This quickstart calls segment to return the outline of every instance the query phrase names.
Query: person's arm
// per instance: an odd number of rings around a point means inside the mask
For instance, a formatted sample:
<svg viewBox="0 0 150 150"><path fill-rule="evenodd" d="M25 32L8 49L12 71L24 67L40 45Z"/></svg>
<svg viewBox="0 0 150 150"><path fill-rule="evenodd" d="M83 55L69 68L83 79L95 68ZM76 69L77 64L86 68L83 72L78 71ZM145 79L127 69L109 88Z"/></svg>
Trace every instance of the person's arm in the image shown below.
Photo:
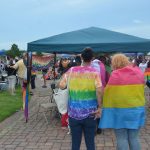
<svg viewBox="0 0 150 150"><path fill-rule="evenodd" d="M103 88L102 87L98 87L97 89L96 87L96 92L98 105L98 108L101 108L102 104L102 100L103 92Z"/></svg>
<svg viewBox="0 0 150 150"><path fill-rule="evenodd" d="M99 75L97 74L95 83L96 89L97 100L98 106L97 110L94 112L95 116L95 120L97 118L100 118L101 114L102 101L103 93L103 89L101 79Z"/></svg>
<svg viewBox="0 0 150 150"><path fill-rule="evenodd" d="M11 68L18 69L19 65L18 66L18 62L14 65L9 67Z"/></svg>
<svg viewBox="0 0 150 150"><path fill-rule="evenodd" d="M96 89L97 98L98 106L97 110L94 112L95 116L95 120L96 118L100 118L101 114L102 107L101 109L102 105L102 97L103 93L102 90L103 92L102 87L100 87Z"/></svg>
<svg viewBox="0 0 150 150"><path fill-rule="evenodd" d="M68 74L66 72L62 77L62 78L59 83L59 88L61 89L65 89L67 86L67 80Z"/></svg>

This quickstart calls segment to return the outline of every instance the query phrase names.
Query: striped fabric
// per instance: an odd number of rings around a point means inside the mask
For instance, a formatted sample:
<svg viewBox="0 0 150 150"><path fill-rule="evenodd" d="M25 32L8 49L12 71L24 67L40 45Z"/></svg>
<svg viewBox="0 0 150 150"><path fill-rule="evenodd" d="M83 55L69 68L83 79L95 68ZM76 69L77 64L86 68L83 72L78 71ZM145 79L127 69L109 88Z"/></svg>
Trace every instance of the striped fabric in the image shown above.
<svg viewBox="0 0 150 150"><path fill-rule="evenodd" d="M89 66L83 67L85 66L79 66L71 68L71 75L69 70L68 72L68 75L70 75L69 86L69 93L70 97L68 107L68 115L72 118L79 120L86 118L94 112L97 108L98 103L97 105L96 89L97 87L101 87L102 85L98 72L93 68Z"/></svg>
<svg viewBox="0 0 150 150"><path fill-rule="evenodd" d="M23 105L24 115L27 123L28 117L28 97L29 93L28 95L29 91L29 84L27 87L27 83L23 82L22 92L23 96L22 94L23 98L22 96L23 100Z"/></svg>
<svg viewBox="0 0 150 150"><path fill-rule="evenodd" d="M103 103L103 107L101 120L99 126L101 128L111 128L120 129L120 128L137 129L144 125L145 119L145 109L144 104L145 106L144 89L144 75L138 67L127 66L127 67L113 71L104 92Z"/></svg>
<svg viewBox="0 0 150 150"><path fill-rule="evenodd" d="M144 73L145 77L145 79L150 81L150 68L146 68Z"/></svg>
<svg viewBox="0 0 150 150"><path fill-rule="evenodd" d="M149 75L150 77L150 68L146 68L145 71L144 75L146 76Z"/></svg>

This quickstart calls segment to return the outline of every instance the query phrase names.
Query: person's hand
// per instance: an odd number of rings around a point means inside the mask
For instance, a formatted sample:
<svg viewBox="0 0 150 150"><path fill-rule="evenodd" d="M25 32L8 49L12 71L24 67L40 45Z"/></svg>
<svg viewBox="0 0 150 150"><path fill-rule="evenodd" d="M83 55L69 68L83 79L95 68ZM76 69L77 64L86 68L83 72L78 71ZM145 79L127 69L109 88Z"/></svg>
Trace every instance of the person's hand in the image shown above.
<svg viewBox="0 0 150 150"><path fill-rule="evenodd" d="M101 116L102 109L100 108L99 108L93 113L95 116L94 120L95 119L102 117Z"/></svg>

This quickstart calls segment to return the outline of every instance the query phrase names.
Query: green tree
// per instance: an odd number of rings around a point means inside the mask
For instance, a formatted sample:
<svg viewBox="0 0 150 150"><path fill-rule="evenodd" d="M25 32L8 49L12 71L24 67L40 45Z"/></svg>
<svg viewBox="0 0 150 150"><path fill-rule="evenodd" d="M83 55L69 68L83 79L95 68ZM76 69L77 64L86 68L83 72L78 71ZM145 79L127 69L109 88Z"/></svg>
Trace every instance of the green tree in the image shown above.
<svg viewBox="0 0 150 150"><path fill-rule="evenodd" d="M12 48L5 53L13 58L17 57L15 56L20 56L21 54L20 49L19 51L18 45L14 44L10 47Z"/></svg>

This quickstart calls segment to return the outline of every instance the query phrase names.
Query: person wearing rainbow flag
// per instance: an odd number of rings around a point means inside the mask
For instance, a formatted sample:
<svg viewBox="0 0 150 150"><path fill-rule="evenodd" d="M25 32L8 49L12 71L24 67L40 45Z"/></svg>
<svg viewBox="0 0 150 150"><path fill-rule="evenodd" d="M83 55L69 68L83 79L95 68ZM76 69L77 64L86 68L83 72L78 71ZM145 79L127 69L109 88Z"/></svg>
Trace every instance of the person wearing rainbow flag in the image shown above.
<svg viewBox="0 0 150 150"><path fill-rule="evenodd" d="M91 63L93 56L93 50L90 48L85 48L82 52L81 56L83 61L82 65L73 67L63 76L61 81L60 82L59 86L62 90L63 89L68 85L69 94L68 109L69 123L71 131L72 141L72 150L79 150L80 148L81 143L82 139L82 133L84 133L85 141L87 149L88 150L95 150L95 144L94 140L96 127L96 118L100 117L101 109L102 86L101 77L100 79L99 73L95 68L91 67Z"/></svg>
<svg viewBox="0 0 150 150"><path fill-rule="evenodd" d="M140 142L139 137L139 131L142 126L144 126L145 120L145 105L144 86L145 82L144 79L144 75L142 71L137 67L133 67L126 56L122 54L117 54L112 57L112 67L113 71L110 77L107 85L104 91L103 100L103 106L101 120L99 126L101 128L113 128L116 136L117 144L117 150L141 150Z"/></svg>

